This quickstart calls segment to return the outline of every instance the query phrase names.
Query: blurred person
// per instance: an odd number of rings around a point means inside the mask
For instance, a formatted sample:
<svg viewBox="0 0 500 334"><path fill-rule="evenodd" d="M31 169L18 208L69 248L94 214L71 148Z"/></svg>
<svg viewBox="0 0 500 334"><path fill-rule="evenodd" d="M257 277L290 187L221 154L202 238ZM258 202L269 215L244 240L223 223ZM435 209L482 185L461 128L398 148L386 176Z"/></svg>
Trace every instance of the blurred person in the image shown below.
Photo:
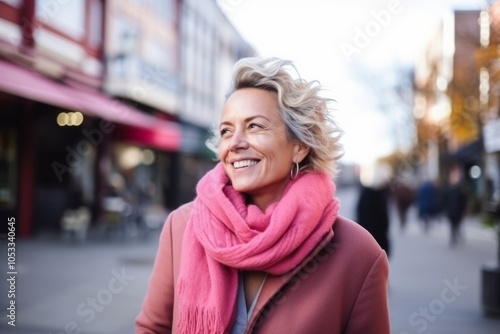
<svg viewBox="0 0 500 334"><path fill-rule="evenodd" d="M388 257L390 256L389 224L388 191L388 182L390 175L390 169L386 164L377 163L372 166L364 166L361 170L360 178L361 186L358 200L356 206L356 216L357 222L367 230L376 240L382 249L384 249Z"/></svg>
<svg viewBox="0 0 500 334"><path fill-rule="evenodd" d="M142 233L144 237L147 237L150 230L150 224L147 217L152 211L154 205L155 187L154 183L151 181L144 181L142 185L138 187L136 191L137 201L135 207L135 222L138 229L137 233Z"/></svg>
<svg viewBox="0 0 500 334"><path fill-rule="evenodd" d="M126 186L126 181L124 177L121 173L117 172L111 172L108 177L106 187L105 196L110 197L118 197L127 198L129 197Z"/></svg>
<svg viewBox="0 0 500 334"><path fill-rule="evenodd" d="M404 180L398 179L395 183L391 193L392 197L394 203L396 208L401 229L404 230L406 226L407 221L408 211L415 199L414 191L410 184Z"/></svg>
<svg viewBox="0 0 500 334"><path fill-rule="evenodd" d="M81 180L75 177L74 176L71 180L67 196L67 203L66 208L74 210L86 205L85 204L83 187L82 185Z"/></svg>
<svg viewBox="0 0 500 334"><path fill-rule="evenodd" d="M340 156L339 130L329 116L328 99L319 96L320 86L316 83L294 78L289 70L294 68L293 63L275 58L245 58L236 63L233 76L233 86L222 110L219 132L211 142L221 161L198 182L195 200L173 211L164 225L152 274L142 309L136 320L136 333L334 333L390 333L387 296L388 266L387 256L368 232L348 219L338 216L339 203L335 198L335 186L331 179L335 173L335 164Z"/></svg>
<svg viewBox="0 0 500 334"><path fill-rule="evenodd" d="M423 222L425 231L428 232L430 227L431 221L433 219L438 215L440 207L440 197L439 190L437 186L434 182L430 180L426 180L419 186L417 192L417 196L418 214L421 221Z"/></svg>
<svg viewBox="0 0 500 334"><path fill-rule="evenodd" d="M117 232L122 233L124 219L125 220L131 213L130 195L127 189L127 185L125 177L119 172L111 172L108 176L102 205L103 209L103 213L100 219L100 228L109 232Z"/></svg>
<svg viewBox="0 0 500 334"><path fill-rule="evenodd" d="M453 165L450 170L446 187L443 193L443 204L444 212L450 225L450 245L452 246L456 245L460 238L460 227L466 211L467 197L461 181L462 181L461 172L458 165Z"/></svg>
<svg viewBox="0 0 500 334"><path fill-rule="evenodd" d="M74 177L71 181L69 187L66 199L66 208L64 211L60 221L61 230L66 236L73 237L80 241L82 241L86 239L88 229L91 223L91 214L90 210L86 204L84 198L84 194L82 184L78 178Z"/></svg>

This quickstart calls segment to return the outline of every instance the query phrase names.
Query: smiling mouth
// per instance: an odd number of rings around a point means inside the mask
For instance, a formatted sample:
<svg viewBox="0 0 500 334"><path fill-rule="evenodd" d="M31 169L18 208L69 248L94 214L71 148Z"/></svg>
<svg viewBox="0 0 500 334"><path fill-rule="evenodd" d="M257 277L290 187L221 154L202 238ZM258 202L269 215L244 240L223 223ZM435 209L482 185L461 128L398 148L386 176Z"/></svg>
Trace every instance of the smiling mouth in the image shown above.
<svg viewBox="0 0 500 334"><path fill-rule="evenodd" d="M243 160L241 161L237 161L233 163L233 166L235 169L239 169L249 167L254 165L258 163L260 161L254 160Z"/></svg>

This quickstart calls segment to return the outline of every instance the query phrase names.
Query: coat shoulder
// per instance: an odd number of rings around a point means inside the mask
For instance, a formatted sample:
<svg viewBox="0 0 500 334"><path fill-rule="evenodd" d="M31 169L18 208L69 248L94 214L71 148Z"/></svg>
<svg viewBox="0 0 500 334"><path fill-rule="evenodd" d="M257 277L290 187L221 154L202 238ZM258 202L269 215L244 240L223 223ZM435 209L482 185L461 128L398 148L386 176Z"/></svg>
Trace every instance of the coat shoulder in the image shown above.
<svg viewBox="0 0 500 334"><path fill-rule="evenodd" d="M189 202L187 203L182 205L170 212L169 216L166 221L171 223L173 229L179 229L179 228L183 229L185 228L190 216L194 206L194 202Z"/></svg>
<svg viewBox="0 0 500 334"><path fill-rule="evenodd" d="M365 256L370 255L377 258L383 250L371 234L363 227L357 223L345 217L339 216L336 221L333 227L334 235L332 240L335 244L340 245L347 251L351 253Z"/></svg>

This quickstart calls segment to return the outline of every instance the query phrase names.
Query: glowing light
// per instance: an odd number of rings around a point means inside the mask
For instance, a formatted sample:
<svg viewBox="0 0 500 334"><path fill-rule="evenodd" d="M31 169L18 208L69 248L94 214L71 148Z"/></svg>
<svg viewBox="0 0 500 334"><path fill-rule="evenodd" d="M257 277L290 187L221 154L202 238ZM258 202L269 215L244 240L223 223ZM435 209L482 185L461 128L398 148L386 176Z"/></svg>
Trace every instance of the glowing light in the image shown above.
<svg viewBox="0 0 500 334"><path fill-rule="evenodd" d="M143 156L142 152L139 148L135 147L128 147L124 148L119 157L118 164L124 169L132 169L139 165L143 160Z"/></svg>
<svg viewBox="0 0 500 334"><path fill-rule="evenodd" d="M62 112L58 114L57 119L57 124L60 126L78 126L82 124L84 120L84 115L80 112L70 112L68 113Z"/></svg>
<svg viewBox="0 0 500 334"><path fill-rule="evenodd" d="M470 177L474 179L478 179L481 176L482 172L480 167L476 165L474 165L469 169L469 173Z"/></svg>
<svg viewBox="0 0 500 334"><path fill-rule="evenodd" d="M84 118L82 113L80 112L75 112L74 115L74 125L77 126L81 125L83 122Z"/></svg>
<svg viewBox="0 0 500 334"><path fill-rule="evenodd" d="M155 154L152 150L148 149L144 149L142 153L142 163L145 165L150 165L154 163L155 159Z"/></svg>
<svg viewBox="0 0 500 334"><path fill-rule="evenodd" d="M57 124L60 126L64 126L68 125L69 118L67 113L64 113L62 112L58 114L57 119Z"/></svg>

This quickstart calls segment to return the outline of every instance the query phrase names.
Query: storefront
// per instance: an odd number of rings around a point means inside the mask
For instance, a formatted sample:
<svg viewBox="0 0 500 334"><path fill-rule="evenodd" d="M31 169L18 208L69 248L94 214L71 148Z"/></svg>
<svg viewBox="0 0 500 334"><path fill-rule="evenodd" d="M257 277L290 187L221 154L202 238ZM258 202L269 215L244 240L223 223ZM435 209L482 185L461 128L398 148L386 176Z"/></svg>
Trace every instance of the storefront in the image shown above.
<svg viewBox="0 0 500 334"><path fill-rule="evenodd" d="M135 168L139 174L150 173L148 177L152 182L158 176L149 170L167 160L161 157L176 151L180 148L181 134L180 127L174 123L156 118L98 92L60 84L37 73L0 60L0 85L2 109L0 116L0 145L2 149L0 156L0 169L2 173L0 180L0 211L3 217L13 216L17 217L19 236L27 236L45 229L58 229L61 214L68 206L76 205L70 201L79 201L90 207L94 217L99 215L108 175L106 162L114 151L124 151L117 144L139 146L144 158ZM161 201L161 194L154 200Z"/></svg>

